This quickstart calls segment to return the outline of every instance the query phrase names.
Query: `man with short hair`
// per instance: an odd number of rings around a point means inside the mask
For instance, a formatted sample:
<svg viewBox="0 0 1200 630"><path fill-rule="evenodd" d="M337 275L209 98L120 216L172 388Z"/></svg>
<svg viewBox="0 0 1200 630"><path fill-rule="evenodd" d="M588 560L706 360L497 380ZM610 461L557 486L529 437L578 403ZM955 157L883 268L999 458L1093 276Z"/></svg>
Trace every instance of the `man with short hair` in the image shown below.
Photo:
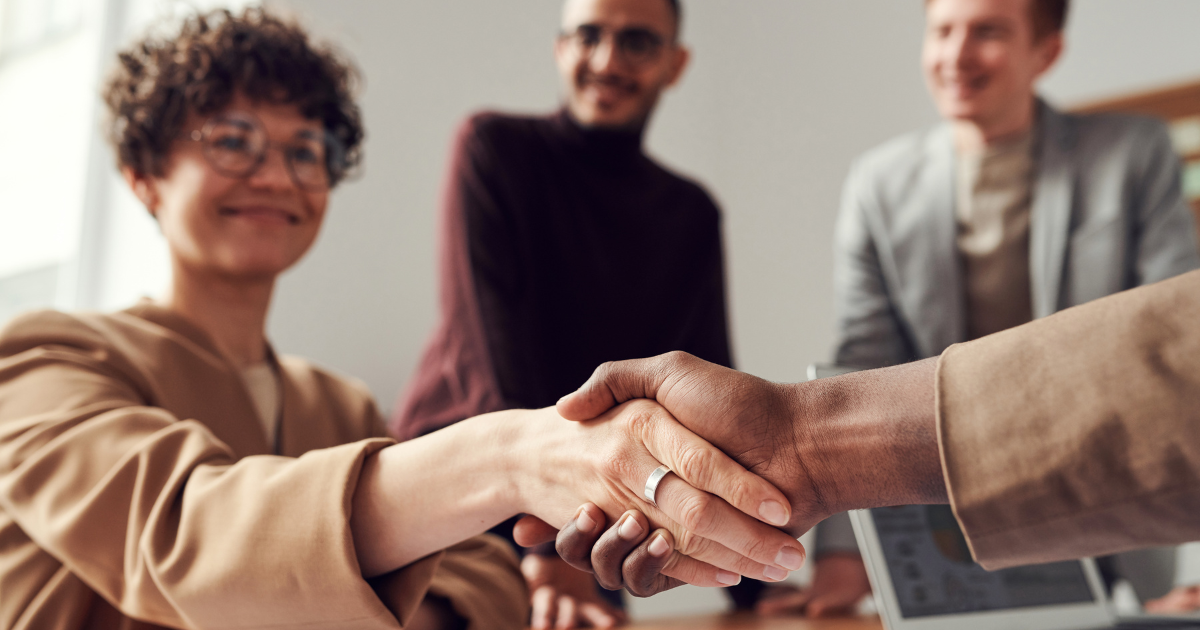
<svg viewBox="0 0 1200 630"><path fill-rule="evenodd" d="M646 126L663 92L680 80L690 53L679 41L680 8L676 0L567 0L554 53L564 86L564 107L553 115L535 118L484 112L473 116L458 131L441 211L441 319L408 391L401 397L391 430L400 438L413 438L474 415L502 409L547 407L575 389L601 363L683 350L722 365L731 365L726 316L724 269L719 209L702 187L671 172L646 155L642 146ZM527 557L523 566L534 594L534 625L611 624L622 616L598 600L594 579L567 566L552 553ZM562 600L546 583L575 598Z"/></svg>
<svg viewBox="0 0 1200 630"><path fill-rule="evenodd" d="M922 64L927 86L945 124L898 138L868 152L855 162L846 181L835 243L835 288L838 329L836 363L861 368L890 366L936 356L952 344L983 337L1122 290L1162 280L1200 267L1191 212L1181 195L1180 167L1163 124L1151 119L1112 115L1078 116L1061 113L1039 98L1034 85L1061 55L1068 0L927 0ZM830 605L851 606L869 591L848 519L842 515L824 523L818 531L816 590L831 593ZM841 555L839 575L823 581L822 558L831 553Z"/></svg>

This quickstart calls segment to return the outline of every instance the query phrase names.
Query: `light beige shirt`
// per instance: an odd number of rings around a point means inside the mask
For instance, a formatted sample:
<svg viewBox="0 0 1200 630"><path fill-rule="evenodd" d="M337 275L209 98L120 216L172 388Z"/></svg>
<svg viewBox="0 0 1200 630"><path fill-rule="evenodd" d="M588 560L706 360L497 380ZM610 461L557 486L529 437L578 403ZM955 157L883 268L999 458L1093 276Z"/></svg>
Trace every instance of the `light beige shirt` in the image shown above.
<svg viewBox="0 0 1200 630"><path fill-rule="evenodd" d="M275 451L279 402L279 391L278 380L273 367L269 362L263 362L242 370L242 377L256 409L259 421L263 427L268 443Z"/></svg>
<svg viewBox="0 0 1200 630"><path fill-rule="evenodd" d="M1029 234L1034 168L1033 131L973 154L960 152L956 157L957 182L956 215L958 227L957 246L964 263L968 336L973 340L1032 320L1032 306L1029 259Z"/></svg>

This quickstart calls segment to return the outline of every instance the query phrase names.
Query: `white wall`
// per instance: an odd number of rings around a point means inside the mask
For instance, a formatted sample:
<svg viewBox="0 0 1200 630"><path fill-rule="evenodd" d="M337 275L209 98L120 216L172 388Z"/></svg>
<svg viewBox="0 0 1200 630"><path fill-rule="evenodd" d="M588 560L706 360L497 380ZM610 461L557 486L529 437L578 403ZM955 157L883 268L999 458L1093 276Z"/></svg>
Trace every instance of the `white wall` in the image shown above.
<svg viewBox="0 0 1200 630"><path fill-rule="evenodd" d="M1063 60L1047 79L1044 86L1046 93L1063 103L1077 103L1184 82L1200 79L1200 38L1196 38L1196 25L1200 23L1200 3L1190 0L1159 0L1136 2L1125 0L1076 0L1068 23L1067 46Z"/></svg>
<svg viewBox="0 0 1200 630"><path fill-rule="evenodd" d="M100 29L79 26L37 49L0 63L0 169L0 245L0 277L48 264L60 263L72 256L79 227L79 208L82 202L87 158L96 68L87 62ZM48 76L60 77L54 81L44 80Z"/></svg>

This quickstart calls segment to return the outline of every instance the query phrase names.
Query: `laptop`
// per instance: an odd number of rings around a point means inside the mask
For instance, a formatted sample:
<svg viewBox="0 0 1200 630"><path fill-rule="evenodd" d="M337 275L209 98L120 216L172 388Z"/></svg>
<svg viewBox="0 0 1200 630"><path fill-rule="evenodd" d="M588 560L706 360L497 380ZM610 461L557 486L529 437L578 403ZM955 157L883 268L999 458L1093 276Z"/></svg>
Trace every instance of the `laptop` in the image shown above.
<svg viewBox="0 0 1200 630"><path fill-rule="evenodd" d="M850 517L875 596L876 606L887 630L1084 630L1104 628L1200 628L1200 620L1162 617L1119 618L1109 600L1105 586L1094 560L1085 559L1013 568L990 572L975 563L953 512L948 505L911 505L851 511ZM838 366L813 365L809 369L809 379L834 376L855 370Z"/></svg>
<svg viewBox="0 0 1200 630"><path fill-rule="evenodd" d="M974 562L953 512L948 505L913 505L853 511L849 513L875 595L876 605L887 630L932 630L968 628L974 630L1080 630L1106 628L1200 628L1200 622L1168 618L1119 619L1107 598L1105 587L1093 560L1086 559L987 571Z"/></svg>

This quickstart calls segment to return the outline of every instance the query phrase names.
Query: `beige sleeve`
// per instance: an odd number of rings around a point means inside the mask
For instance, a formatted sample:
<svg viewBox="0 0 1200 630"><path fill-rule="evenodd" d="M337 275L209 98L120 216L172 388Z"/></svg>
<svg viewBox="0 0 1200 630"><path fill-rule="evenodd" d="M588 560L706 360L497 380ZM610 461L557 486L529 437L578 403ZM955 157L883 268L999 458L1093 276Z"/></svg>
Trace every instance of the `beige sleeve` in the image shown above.
<svg viewBox="0 0 1200 630"><path fill-rule="evenodd" d="M530 611L530 599L525 580L520 571L518 556L509 543L494 535L484 534L447 549L428 592L447 598L457 613L468 621L468 630L519 630L528 626Z"/></svg>
<svg viewBox="0 0 1200 630"><path fill-rule="evenodd" d="M977 560L988 569L1111 553L1142 547L1200 540L1200 354L1200 271L1118 294L974 342L953 346L940 357L936 379L939 442L951 502Z"/></svg>
<svg viewBox="0 0 1200 630"><path fill-rule="evenodd" d="M516 552L508 542L494 535L484 534L453 546L442 553L440 563L429 565L429 572L414 583L414 572L406 570L371 580L377 592L398 619L410 619L421 599L413 600L413 592L419 588L422 600L426 592L445 598L459 615L467 621L467 630L519 630L528 627L530 615L530 598ZM367 424L375 435L384 435L387 431L373 404L365 413L369 416Z"/></svg>
<svg viewBox="0 0 1200 630"><path fill-rule="evenodd" d="M41 548L127 616L158 625L177 627L213 627L398 628L399 622L360 574L348 522L352 497L364 457L390 444L388 440L369 440L311 452L299 458L260 456L239 459L201 423L175 418L161 408L144 406L137 379L121 374L125 367L103 338L85 327L47 326L33 322L9 329L0 343L0 507ZM392 607L411 613L421 599L441 554L437 554L403 569L411 586Z"/></svg>

